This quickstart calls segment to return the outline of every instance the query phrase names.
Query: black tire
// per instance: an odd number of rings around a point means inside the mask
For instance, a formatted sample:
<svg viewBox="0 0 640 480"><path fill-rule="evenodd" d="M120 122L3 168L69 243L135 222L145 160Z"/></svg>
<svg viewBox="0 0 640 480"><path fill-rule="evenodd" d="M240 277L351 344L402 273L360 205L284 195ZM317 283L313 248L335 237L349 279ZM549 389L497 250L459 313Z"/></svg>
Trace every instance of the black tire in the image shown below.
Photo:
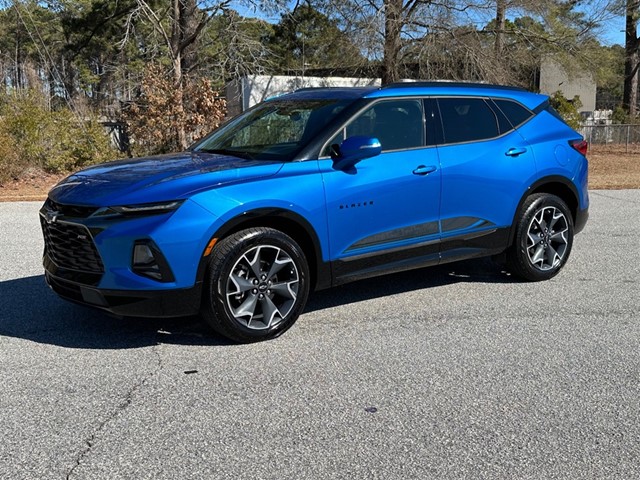
<svg viewBox="0 0 640 480"><path fill-rule="evenodd" d="M529 281L540 281L549 279L555 276L567 262L572 248L574 233L573 217L565 202L557 196L545 193L539 193L529 196L524 202L515 218L515 237L512 245L507 252L507 269L522 279Z"/></svg>
<svg viewBox="0 0 640 480"><path fill-rule="evenodd" d="M275 338L283 333L293 325L305 307L309 291L309 268L303 252L293 239L281 232L270 228L259 227L242 230L221 240L215 246L210 258L203 293L202 315L208 324L218 333L236 342L245 343Z"/></svg>

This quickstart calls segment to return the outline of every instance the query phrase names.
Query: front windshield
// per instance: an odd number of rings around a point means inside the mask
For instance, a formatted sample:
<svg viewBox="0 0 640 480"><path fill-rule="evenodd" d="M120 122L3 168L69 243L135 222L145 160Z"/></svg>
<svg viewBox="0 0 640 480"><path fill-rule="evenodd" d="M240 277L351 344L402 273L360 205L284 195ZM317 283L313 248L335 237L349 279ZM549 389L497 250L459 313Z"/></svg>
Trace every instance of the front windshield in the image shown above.
<svg viewBox="0 0 640 480"><path fill-rule="evenodd" d="M242 158L290 161L303 148L353 100L323 99L325 100L275 100L266 102L248 111L214 132L194 147L193 151L234 155Z"/></svg>

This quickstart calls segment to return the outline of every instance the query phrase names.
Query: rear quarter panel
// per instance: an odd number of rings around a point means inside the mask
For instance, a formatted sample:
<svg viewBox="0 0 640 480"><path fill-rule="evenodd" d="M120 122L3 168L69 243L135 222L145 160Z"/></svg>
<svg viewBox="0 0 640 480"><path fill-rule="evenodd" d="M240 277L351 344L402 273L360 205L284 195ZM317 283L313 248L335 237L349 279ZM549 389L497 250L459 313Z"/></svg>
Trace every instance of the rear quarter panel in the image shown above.
<svg viewBox="0 0 640 480"><path fill-rule="evenodd" d="M589 206L588 191L588 160L569 145L569 141L582 139L581 135L546 111L542 111L530 120L518 128L519 132L531 146L534 151L538 178L561 176L572 182L578 192L580 209L585 209Z"/></svg>

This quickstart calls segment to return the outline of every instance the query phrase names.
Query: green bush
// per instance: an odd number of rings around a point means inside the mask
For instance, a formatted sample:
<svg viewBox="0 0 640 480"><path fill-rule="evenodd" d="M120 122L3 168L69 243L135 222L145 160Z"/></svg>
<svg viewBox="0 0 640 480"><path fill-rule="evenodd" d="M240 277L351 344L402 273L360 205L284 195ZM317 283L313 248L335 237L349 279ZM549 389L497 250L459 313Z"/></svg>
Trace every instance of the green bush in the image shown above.
<svg viewBox="0 0 640 480"><path fill-rule="evenodd" d="M560 115L568 125L575 129L580 129L582 120L579 110L582 105L579 96L576 96L571 100L566 99L561 92L559 90L550 96L550 104Z"/></svg>
<svg viewBox="0 0 640 480"><path fill-rule="evenodd" d="M617 105L613 111L611 118L613 124L629 124L636 125L640 124L640 118L636 115L629 115L622 105Z"/></svg>
<svg viewBox="0 0 640 480"><path fill-rule="evenodd" d="M0 185L18 177L26 168L26 164L17 153L17 149L13 137L6 132L6 128L4 120L0 116Z"/></svg>
<svg viewBox="0 0 640 480"><path fill-rule="evenodd" d="M7 144L15 154L7 157L0 165L0 176L4 177L15 176L28 167L35 167L51 173L67 172L92 164L107 161L117 157L118 153L111 145L109 137L103 127L93 118L81 118L66 108L55 111L51 111L47 109L42 95L34 91L28 91L3 96L0 100L0 116L2 120L0 127L0 138L5 139Z"/></svg>

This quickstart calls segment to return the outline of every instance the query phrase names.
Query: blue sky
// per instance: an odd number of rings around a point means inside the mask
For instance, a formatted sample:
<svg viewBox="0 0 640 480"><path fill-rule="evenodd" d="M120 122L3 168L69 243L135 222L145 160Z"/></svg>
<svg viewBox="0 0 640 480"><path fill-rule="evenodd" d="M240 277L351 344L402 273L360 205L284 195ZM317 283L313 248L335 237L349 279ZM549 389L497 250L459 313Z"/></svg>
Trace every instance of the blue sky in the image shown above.
<svg viewBox="0 0 640 480"><path fill-rule="evenodd" d="M624 28L625 30L625 22L623 16L613 18L611 21L610 20L604 28L603 26L604 31L601 40L602 43L609 45L617 44L624 45L625 39Z"/></svg>
<svg viewBox="0 0 640 480"><path fill-rule="evenodd" d="M624 17L621 15L606 14L606 19L603 19L601 28L598 36L601 43L605 45L611 45L615 44L624 45ZM268 15L243 6L237 5L233 7L243 16L254 18L261 18L271 23L277 23L280 18L280 14ZM595 0L595 4L592 8L596 9L600 8L597 4L602 0ZM289 1L289 8L293 8L297 1ZM606 0L600 5L602 11L605 11Z"/></svg>

